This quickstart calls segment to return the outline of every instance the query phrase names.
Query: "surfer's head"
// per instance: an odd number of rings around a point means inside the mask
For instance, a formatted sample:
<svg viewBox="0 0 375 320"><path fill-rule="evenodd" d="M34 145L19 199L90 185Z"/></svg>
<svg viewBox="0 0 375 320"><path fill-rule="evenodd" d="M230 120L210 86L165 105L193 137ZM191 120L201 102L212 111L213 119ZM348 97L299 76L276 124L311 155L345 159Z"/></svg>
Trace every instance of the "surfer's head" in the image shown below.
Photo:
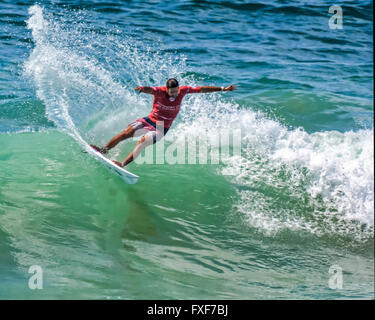
<svg viewBox="0 0 375 320"><path fill-rule="evenodd" d="M168 91L168 95L175 98L176 97L178 96L179 88L179 84L177 80L173 78L169 78L166 84L166 86Z"/></svg>

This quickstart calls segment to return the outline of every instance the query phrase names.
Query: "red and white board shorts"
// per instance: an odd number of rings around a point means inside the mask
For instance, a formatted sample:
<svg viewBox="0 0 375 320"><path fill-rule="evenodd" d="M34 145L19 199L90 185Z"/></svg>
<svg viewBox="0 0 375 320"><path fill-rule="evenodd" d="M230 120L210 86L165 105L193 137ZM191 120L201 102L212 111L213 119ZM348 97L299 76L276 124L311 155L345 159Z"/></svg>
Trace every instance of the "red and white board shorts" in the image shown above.
<svg viewBox="0 0 375 320"><path fill-rule="evenodd" d="M152 139L153 143L153 144L160 140L167 132L170 129L163 127L160 128L156 125L157 124L147 117L143 117L145 118L140 118L136 120L129 124L135 131L133 137L138 137L143 135L147 138Z"/></svg>

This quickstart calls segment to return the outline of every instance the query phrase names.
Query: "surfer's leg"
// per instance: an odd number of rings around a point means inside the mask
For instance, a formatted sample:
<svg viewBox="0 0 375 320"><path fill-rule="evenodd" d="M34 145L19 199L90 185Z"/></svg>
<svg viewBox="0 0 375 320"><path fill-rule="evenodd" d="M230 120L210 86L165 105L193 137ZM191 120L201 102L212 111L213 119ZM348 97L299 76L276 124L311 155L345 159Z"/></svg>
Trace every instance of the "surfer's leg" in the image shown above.
<svg viewBox="0 0 375 320"><path fill-rule="evenodd" d="M141 136L147 133L151 130L155 130L154 127L153 127L142 118L136 120L129 124L127 128L111 139L105 146L101 148L94 145L90 145L91 147L100 152L104 154L114 147L120 142L131 137L136 137Z"/></svg>
<svg viewBox="0 0 375 320"><path fill-rule="evenodd" d="M114 147L120 142L128 138L141 136L148 132L151 129L155 129L142 118L140 118L136 120L129 124L127 128L119 134L111 139L104 148L107 152L110 149Z"/></svg>
<svg viewBox="0 0 375 320"><path fill-rule="evenodd" d="M150 145L154 144L164 137L168 130L168 128L165 128L163 132L159 130L155 130L156 129L152 128L153 130L148 130L143 128L139 128L141 129L136 130L133 136L135 137L142 133L146 132L146 133L138 142L134 149L123 162L115 161L117 160L112 160L114 163L122 167L123 167L135 160L139 155L142 151L145 148Z"/></svg>
<svg viewBox="0 0 375 320"><path fill-rule="evenodd" d="M111 139L105 146L101 148L91 144L90 146L101 153L105 154L106 153L120 142L126 139L134 136L135 131L133 127L129 125L127 128Z"/></svg>
<svg viewBox="0 0 375 320"><path fill-rule="evenodd" d="M140 139L134 149L122 163L117 161L112 160L113 162L122 167L123 167L130 163L136 159L145 147L146 147L153 144L153 139L152 135L146 134Z"/></svg>
<svg viewBox="0 0 375 320"><path fill-rule="evenodd" d="M118 143L128 138L133 137L135 131L133 127L132 126L128 126L127 128L114 137L107 143L103 149L109 150L116 146Z"/></svg>

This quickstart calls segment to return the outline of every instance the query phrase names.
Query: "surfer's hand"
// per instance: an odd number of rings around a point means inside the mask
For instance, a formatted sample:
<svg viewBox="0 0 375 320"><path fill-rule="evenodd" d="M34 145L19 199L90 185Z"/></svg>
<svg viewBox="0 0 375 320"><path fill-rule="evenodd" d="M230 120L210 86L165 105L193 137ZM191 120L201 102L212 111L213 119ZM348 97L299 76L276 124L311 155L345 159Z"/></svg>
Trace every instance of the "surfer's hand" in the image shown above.
<svg viewBox="0 0 375 320"><path fill-rule="evenodd" d="M133 89L137 91L140 93L141 93L143 88L140 86L137 86L137 87Z"/></svg>
<svg viewBox="0 0 375 320"><path fill-rule="evenodd" d="M229 86L224 88L223 91L231 91L236 90L236 87L238 86L232 85Z"/></svg>

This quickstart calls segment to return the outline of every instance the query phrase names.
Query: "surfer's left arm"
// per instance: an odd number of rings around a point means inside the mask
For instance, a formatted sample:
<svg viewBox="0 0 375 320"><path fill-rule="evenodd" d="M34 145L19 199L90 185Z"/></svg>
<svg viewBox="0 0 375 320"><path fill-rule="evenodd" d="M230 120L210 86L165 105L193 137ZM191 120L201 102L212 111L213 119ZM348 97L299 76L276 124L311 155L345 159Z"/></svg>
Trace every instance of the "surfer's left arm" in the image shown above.
<svg viewBox="0 0 375 320"><path fill-rule="evenodd" d="M231 91L236 90L236 86L234 85L229 85L231 86L224 87L206 86L202 86L200 87L201 91L199 92L203 93L207 93L221 91Z"/></svg>

